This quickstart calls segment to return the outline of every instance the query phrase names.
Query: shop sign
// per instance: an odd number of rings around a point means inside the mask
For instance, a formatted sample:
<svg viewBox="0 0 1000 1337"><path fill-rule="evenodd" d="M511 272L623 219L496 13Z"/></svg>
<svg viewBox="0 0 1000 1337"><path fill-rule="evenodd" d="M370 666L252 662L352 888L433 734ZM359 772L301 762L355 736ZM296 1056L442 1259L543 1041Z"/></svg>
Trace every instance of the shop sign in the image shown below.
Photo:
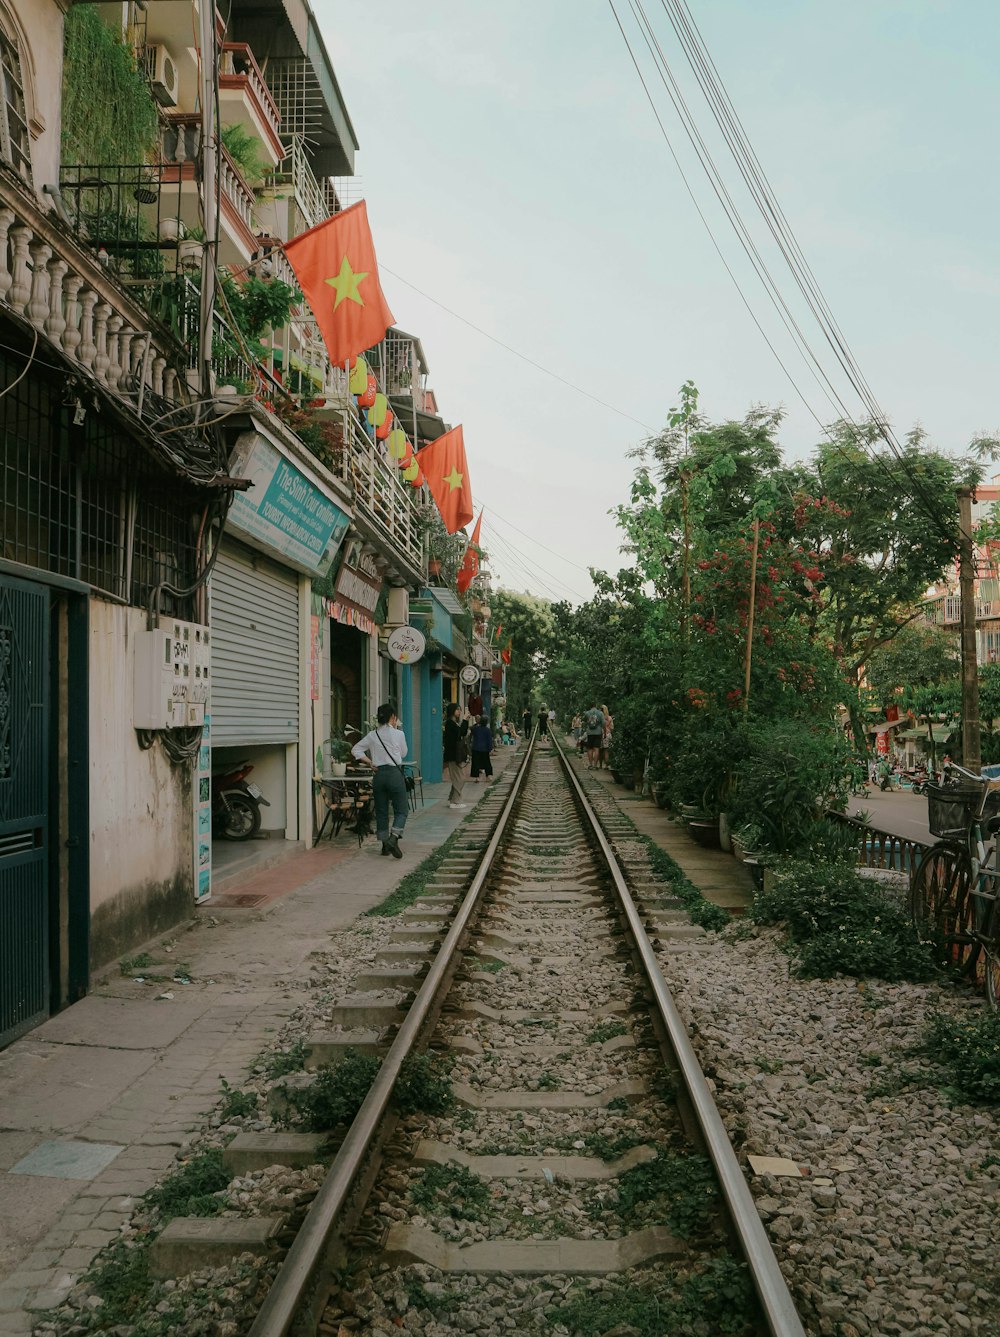
<svg viewBox="0 0 1000 1337"><path fill-rule="evenodd" d="M355 552L348 554L336 577L334 598L340 603L370 619L376 608L382 591L382 579L372 557Z"/></svg>
<svg viewBox="0 0 1000 1337"><path fill-rule="evenodd" d="M394 630L387 639L387 651L391 658L397 662L404 664L412 664L420 660L426 650L426 640L423 633L418 629L412 626L402 626Z"/></svg>
<svg viewBox="0 0 1000 1337"><path fill-rule="evenodd" d="M322 575L327 572L347 532L349 517L259 433L244 433L237 441L229 471L232 476L250 479L253 485L249 490L236 492L226 523L227 528L256 547L280 557L286 564L311 575Z"/></svg>
<svg viewBox="0 0 1000 1337"><path fill-rule="evenodd" d="M481 674L479 667L474 664L466 664L462 669L460 675L462 682L469 686L478 685Z"/></svg>
<svg viewBox="0 0 1000 1337"><path fill-rule="evenodd" d="M310 620L310 699L315 701L320 699L322 646L323 642L322 620L318 615L312 614Z"/></svg>

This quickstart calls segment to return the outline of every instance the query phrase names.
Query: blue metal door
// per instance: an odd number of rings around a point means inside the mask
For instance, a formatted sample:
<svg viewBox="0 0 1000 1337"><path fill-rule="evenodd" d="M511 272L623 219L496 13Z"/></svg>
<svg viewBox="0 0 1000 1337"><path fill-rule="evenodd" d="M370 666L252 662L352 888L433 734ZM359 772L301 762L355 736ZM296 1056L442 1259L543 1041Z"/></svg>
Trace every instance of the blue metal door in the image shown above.
<svg viewBox="0 0 1000 1337"><path fill-rule="evenodd" d="M48 851L48 764L49 596L46 588L0 575L0 1047L49 1015Z"/></svg>

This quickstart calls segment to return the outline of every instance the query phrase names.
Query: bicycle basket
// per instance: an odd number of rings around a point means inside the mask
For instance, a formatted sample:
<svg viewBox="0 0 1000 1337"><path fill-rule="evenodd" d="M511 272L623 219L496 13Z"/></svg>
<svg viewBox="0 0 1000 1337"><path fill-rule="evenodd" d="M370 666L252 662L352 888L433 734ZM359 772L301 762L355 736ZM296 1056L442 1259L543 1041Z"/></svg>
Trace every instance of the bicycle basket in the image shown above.
<svg viewBox="0 0 1000 1337"><path fill-rule="evenodd" d="M960 835L964 837L968 831L974 815L978 811L983 792L980 786L959 782L945 785L929 782L926 787L928 806L928 824L932 834L941 837Z"/></svg>

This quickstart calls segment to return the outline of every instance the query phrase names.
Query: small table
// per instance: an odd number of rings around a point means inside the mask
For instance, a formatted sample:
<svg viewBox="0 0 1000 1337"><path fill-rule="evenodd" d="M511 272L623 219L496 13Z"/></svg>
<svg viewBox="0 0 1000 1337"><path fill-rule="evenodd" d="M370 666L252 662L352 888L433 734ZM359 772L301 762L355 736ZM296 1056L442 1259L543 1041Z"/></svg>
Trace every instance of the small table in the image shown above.
<svg viewBox="0 0 1000 1337"><path fill-rule="evenodd" d="M345 822L352 821L352 829L358 836L359 847L366 836L371 833L371 823L374 813L372 777L368 775L346 775L342 777L328 777L314 776L314 783L321 794L326 810L323 821L314 841L314 849L330 825L330 840L338 834Z"/></svg>

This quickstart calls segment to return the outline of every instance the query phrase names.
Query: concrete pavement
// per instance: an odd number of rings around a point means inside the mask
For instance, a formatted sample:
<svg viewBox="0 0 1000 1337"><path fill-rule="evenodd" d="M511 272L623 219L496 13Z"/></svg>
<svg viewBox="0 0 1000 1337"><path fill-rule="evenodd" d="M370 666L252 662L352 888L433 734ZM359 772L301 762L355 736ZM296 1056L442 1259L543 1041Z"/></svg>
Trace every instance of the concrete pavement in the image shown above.
<svg viewBox="0 0 1000 1337"><path fill-rule="evenodd" d="M925 796L916 796L909 791L901 790L882 792L875 786L871 786L868 798L851 797L848 810L853 816L865 811L868 815L870 824L880 830L929 844L938 839L930 833L927 823L927 800Z"/></svg>

